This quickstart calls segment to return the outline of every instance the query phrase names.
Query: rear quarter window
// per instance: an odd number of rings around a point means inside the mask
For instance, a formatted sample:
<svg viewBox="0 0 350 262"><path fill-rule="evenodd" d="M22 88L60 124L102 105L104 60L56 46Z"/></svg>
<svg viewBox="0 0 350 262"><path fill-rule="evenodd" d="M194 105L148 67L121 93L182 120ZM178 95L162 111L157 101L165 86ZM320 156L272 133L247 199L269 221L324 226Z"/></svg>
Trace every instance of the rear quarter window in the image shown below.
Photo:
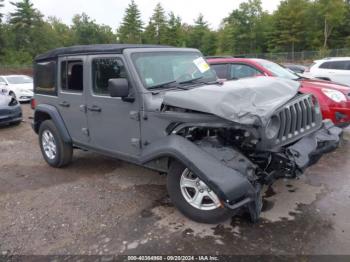
<svg viewBox="0 0 350 262"><path fill-rule="evenodd" d="M34 66L34 89L35 93L40 94L56 95L57 93L56 75L57 67L57 62L55 61L45 61L41 62L37 62Z"/></svg>

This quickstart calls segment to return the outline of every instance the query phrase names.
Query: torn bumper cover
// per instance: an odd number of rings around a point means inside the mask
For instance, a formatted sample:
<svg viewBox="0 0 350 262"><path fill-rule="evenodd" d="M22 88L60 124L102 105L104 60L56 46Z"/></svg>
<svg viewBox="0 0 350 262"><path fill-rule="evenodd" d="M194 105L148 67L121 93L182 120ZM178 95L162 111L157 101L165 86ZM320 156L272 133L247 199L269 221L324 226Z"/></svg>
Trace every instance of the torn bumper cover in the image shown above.
<svg viewBox="0 0 350 262"><path fill-rule="evenodd" d="M328 153L334 150L338 147L342 133L342 129L337 127L329 120L325 120L319 130L303 138L293 145L287 148L287 155L290 160L294 162L297 168L302 172L308 167L317 163L317 161L321 158L323 154Z"/></svg>

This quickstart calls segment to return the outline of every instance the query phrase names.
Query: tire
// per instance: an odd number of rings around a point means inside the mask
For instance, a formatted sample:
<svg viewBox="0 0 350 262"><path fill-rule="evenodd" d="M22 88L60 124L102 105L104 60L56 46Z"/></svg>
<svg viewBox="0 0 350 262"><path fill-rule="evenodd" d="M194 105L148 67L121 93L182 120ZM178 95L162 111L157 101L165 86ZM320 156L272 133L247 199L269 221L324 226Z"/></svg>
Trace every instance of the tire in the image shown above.
<svg viewBox="0 0 350 262"><path fill-rule="evenodd" d="M213 207L209 210L204 210L197 208L190 204L188 200L185 198L181 184L182 178L185 172L190 172L185 166L175 160L171 165L168 173L167 180L167 189L171 200L175 207L184 215L192 220L196 222L210 224L216 224L224 221L231 217L233 213L229 209L222 207L220 201L218 207ZM196 177L192 172L192 174Z"/></svg>
<svg viewBox="0 0 350 262"><path fill-rule="evenodd" d="M56 168L60 168L66 166L71 163L72 159L73 151L72 145L64 142L60 135L60 134L52 120L46 120L40 125L39 132L39 142L42 154L46 162L51 166ZM44 142L45 138L47 142L47 139L49 136L50 146L45 147ZM52 145L55 145L55 152L53 154ZM49 150L44 150L47 149L49 148Z"/></svg>

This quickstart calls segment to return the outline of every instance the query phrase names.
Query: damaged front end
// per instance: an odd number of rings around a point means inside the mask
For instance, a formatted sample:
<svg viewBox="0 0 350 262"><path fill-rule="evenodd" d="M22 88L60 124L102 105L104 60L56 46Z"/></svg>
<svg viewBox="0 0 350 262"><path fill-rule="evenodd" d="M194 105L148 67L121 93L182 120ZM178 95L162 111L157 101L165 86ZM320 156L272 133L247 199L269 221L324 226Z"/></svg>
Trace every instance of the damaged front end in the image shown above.
<svg viewBox="0 0 350 262"><path fill-rule="evenodd" d="M286 103L264 115L266 121L258 121L262 118L256 118L250 123L228 121L224 119L198 123L188 121L182 122L174 121L168 129L169 136L154 146L159 152L153 152L156 155L169 155L169 148L172 148L171 155L177 158L204 181L218 196L224 206L230 209L247 208L253 222L259 218L262 206L262 199L261 192L263 185L270 185L278 178L294 178L303 173L306 168L316 163L324 154L337 149L342 131L333 125L332 121L323 121L317 100L311 95L297 95ZM187 116L192 114L197 115L205 115L201 112L180 108L173 105L163 104L162 111L163 117L182 119L179 115ZM249 119L254 119L253 114L249 114ZM152 153L152 148L147 150Z"/></svg>

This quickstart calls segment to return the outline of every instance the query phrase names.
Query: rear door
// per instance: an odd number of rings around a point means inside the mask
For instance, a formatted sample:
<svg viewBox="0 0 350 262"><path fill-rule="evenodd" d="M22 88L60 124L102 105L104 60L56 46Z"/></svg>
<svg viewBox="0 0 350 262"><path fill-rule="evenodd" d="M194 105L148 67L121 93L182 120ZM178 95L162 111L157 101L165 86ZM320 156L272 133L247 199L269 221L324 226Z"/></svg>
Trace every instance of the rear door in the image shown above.
<svg viewBox="0 0 350 262"><path fill-rule="evenodd" d="M87 87L86 78L86 56L75 56L71 57L59 58L58 87L59 85L58 99L59 97L58 107L69 133L74 143L86 145L89 141L89 135L86 111L86 85Z"/></svg>
<svg viewBox="0 0 350 262"><path fill-rule="evenodd" d="M121 158L126 157L133 157L139 154L141 143L139 111L139 101L136 96L134 101L125 101L120 98L111 98L108 91L108 83L109 79L122 78L128 78L124 60L122 55L103 55L101 56L89 56L89 63L90 67L89 74L89 92L87 98L87 111L91 143L96 149L117 155ZM137 94L131 86L130 86L130 93Z"/></svg>
<svg viewBox="0 0 350 262"><path fill-rule="evenodd" d="M348 85L350 85L350 61L340 61L339 60L338 65L334 73L334 80L332 79L333 81Z"/></svg>

